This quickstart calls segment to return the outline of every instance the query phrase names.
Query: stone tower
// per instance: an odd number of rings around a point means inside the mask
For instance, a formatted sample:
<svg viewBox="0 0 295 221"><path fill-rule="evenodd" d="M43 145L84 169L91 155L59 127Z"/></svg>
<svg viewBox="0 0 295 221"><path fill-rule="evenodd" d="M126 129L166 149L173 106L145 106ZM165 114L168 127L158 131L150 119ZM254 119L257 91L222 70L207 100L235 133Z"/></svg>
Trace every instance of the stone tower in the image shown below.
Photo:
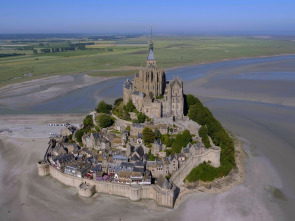
<svg viewBox="0 0 295 221"><path fill-rule="evenodd" d="M152 97L155 98L162 96L165 90L165 82L166 82L164 70L162 69L158 69L156 63L155 57L153 51L153 44L152 39L149 44L149 53L146 62L146 67L143 68L138 71L140 72L136 74L133 80L133 90L145 93L146 94L151 94Z"/></svg>
<svg viewBox="0 0 295 221"><path fill-rule="evenodd" d="M165 73L163 69L158 69L157 66L156 61L153 50L153 46L152 35L149 44L149 51L145 67L141 68L132 81L127 80L123 86L123 98L125 106L130 99L135 106L138 111L142 112L151 118L169 117L182 118L183 116L183 108L184 104L183 91L183 83L182 79L175 78L171 81L167 81Z"/></svg>

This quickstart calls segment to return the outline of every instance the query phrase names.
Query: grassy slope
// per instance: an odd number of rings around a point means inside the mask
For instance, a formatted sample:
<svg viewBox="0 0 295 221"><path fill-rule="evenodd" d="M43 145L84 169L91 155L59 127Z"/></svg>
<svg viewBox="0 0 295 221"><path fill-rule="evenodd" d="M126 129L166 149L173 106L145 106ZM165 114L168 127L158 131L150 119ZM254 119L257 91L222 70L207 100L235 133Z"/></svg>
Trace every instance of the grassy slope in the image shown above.
<svg viewBox="0 0 295 221"><path fill-rule="evenodd" d="M128 75L136 72L135 68L144 65L147 54L147 46L141 45L147 41L144 37L129 39L121 39L117 41L97 41L96 44L100 44L91 49L80 51L74 51L35 55L30 51L12 51L18 53L26 53L26 55L22 56L0 58L0 86L31 79L22 76L27 73L32 73L34 79L36 78L60 74L68 74L86 72L91 75L96 76L107 76ZM266 56L288 53L295 53L295 42L291 41L274 39L260 39L241 37L173 37L158 37L154 39L155 45L155 55L159 66L165 68L188 64L217 61L225 59L232 59L245 57ZM52 47L59 46L63 46L63 42L51 43ZM0 50L0 53L7 53L7 48ZM137 44L133 46L124 45L129 43ZM116 46L116 44L122 44L122 46ZM114 51L106 51L111 48ZM34 45L32 42L27 45ZM38 49L38 44L34 46Z"/></svg>

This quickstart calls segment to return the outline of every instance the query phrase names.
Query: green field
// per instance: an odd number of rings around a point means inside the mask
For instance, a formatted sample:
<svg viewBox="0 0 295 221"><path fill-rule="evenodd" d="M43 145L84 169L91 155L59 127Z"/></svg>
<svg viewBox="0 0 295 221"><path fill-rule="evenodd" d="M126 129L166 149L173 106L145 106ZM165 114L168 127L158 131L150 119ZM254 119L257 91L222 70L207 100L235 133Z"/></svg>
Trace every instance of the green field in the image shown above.
<svg viewBox="0 0 295 221"><path fill-rule="evenodd" d="M28 40L22 40L14 41L5 39L0 40L0 55L12 53L23 54L18 56L0 57L0 86L48 76L52 75L65 74L86 73L93 76L110 76L129 75L135 73L137 68L145 64L145 60L148 52L147 37L120 37L112 39L102 40L93 40L85 37L81 39L40 39L32 41ZM269 56L283 54L295 54L295 42L290 39L242 37L210 37L168 36L156 36L154 39L154 52L157 60L158 66L165 68L198 63L219 61L225 59L233 59L246 57ZM61 47L68 47L69 41L72 43L92 43L95 45L87 45L85 50L80 50L49 53L40 53L41 49ZM32 48L37 50L39 54L34 54ZM41 42L45 46L40 46Z"/></svg>

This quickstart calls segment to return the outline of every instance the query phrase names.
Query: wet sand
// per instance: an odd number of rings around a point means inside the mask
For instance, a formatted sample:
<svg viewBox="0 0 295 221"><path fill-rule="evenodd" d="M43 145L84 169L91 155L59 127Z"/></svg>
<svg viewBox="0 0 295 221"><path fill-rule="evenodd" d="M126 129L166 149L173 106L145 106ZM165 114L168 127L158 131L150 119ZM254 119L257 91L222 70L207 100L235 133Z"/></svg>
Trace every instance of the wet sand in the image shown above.
<svg viewBox="0 0 295 221"><path fill-rule="evenodd" d="M186 67L167 73L170 77L175 73L188 73L184 78L185 93L192 93L199 97L228 130L234 133L244 144L244 148L248 156L245 161L245 169L246 173L244 182L221 194L196 193L184 196L173 210L157 207L153 202L146 200L136 203L123 198L99 194L90 199L83 199L77 195L76 189L64 186L50 177L38 177L35 164L43 155L47 147L48 138L18 138L9 135L7 131L0 133L0 214L1 220L49 220L53 219L68 220L121 220L165 220L292 220L295 215L295 176L293 175L295 167L295 109L294 94L295 82L292 76L288 79L271 79L266 74L263 79L258 79L253 74L253 79L244 79L243 74L282 72L295 75L295 56L280 59L263 59L253 63L248 60L242 60L237 63L221 63L204 66ZM53 121L52 115L43 115L43 118L33 119L35 115L24 116L23 123L12 115L8 117L4 115L0 117L0 130L15 124L21 127L32 122L42 124ZM200 73L197 69L202 69L203 74L194 80L189 76ZM67 115L59 115L64 118L71 117ZM32 119L24 120L28 116Z"/></svg>
<svg viewBox="0 0 295 221"><path fill-rule="evenodd" d="M62 96L72 91L82 88L108 80L115 78L116 77L92 77L85 74L79 74L75 75L61 75L45 78L33 80L21 83L17 83L0 88L0 106L4 106L13 109L18 109L30 105L39 104L60 96Z"/></svg>

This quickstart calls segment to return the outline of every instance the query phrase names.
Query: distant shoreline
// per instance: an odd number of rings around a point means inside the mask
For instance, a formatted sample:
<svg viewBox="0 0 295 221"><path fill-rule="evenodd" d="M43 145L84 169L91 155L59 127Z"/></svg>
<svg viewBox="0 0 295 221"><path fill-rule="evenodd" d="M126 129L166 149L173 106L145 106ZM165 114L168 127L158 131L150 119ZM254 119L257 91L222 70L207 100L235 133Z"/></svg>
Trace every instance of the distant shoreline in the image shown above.
<svg viewBox="0 0 295 221"><path fill-rule="evenodd" d="M18 83L10 83L0 86L0 91L4 88L9 87L12 85L17 85L27 83L31 81L48 79L54 77L75 76L83 74L86 76L96 78L117 78L127 76L132 76L133 74L128 75L124 75L98 76L92 76L87 74L89 73L102 71L111 73L112 72L117 72L121 69L119 68L114 68L116 69L102 70L98 70L86 71L77 73L61 74L54 74L50 76L46 75L43 75L35 76L32 78L27 77L27 80L22 81ZM267 55L248 57L242 57L229 59L225 59L206 62L195 62L187 64L175 66L167 68L164 68L165 71L175 70L181 68L193 66L198 65L211 64L226 61L233 61L246 59L263 58L267 58L284 56L288 56L295 55L295 54L291 53L289 54L284 53L285 54L280 54L267 56ZM135 69L137 68L135 67L130 67L130 69L127 69L123 70L123 67L121 67L123 72L124 71L131 71Z"/></svg>
<svg viewBox="0 0 295 221"><path fill-rule="evenodd" d="M273 57L288 56L295 55L295 54L290 53L292 54L282 54L266 56L259 56L247 57L237 58L229 59L225 59L207 62L199 62L193 63L186 65L182 65L173 67L165 68L165 71L173 70L186 67L198 65L209 64L221 62L226 61L232 61L248 59L263 58L269 58Z"/></svg>

